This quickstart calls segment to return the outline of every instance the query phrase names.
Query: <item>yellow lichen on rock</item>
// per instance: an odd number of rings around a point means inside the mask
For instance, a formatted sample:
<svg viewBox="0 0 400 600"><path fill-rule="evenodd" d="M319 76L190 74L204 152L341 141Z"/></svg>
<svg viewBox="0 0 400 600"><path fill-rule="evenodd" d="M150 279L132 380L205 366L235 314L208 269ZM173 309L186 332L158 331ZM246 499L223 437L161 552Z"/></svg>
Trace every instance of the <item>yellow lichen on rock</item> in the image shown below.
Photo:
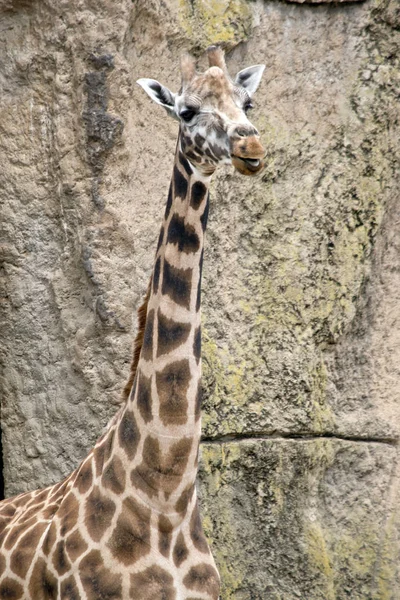
<svg viewBox="0 0 400 600"><path fill-rule="evenodd" d="M205 534L211 546L218 565L224 592L224 599L229 600L235 600L235 591L242 586L245 575L245 560L240 560L238 564L234 564L231 559L233 552L238 552L234 549L239 547L237 525L232 507L236 501L229 483L231 467L240 463L241 449L240 444L233 442L224 444L213 445L209 444L202 445L201 454L202 474L206 476L202 480L207 482L208 493L218 501L219 508L217 525L209 512L210 506L203 507L203 526ZM214 540L222 534L224 540L223 544L213 544Z"/></svg>
<svg viewBox="0 0 400 600"><path fill-rule="evenodd" d="M326 579L325 598L327 600L336 600L336 596L334 586L334 574L331 562L331 557L326 545L325 534L322 529L321 525L318 521L312 522L310 521L305 527L305 539L311 570L315 570Z"/></svg>
<svg viewBox="0 0 400 600"><path fill-rule="evenodd" d="M211 44L222 44L228 48L247 39L250 33L252 24L252 13L251 4L243 0L179 0L179 24L197 48L203 48Z"/></svg>

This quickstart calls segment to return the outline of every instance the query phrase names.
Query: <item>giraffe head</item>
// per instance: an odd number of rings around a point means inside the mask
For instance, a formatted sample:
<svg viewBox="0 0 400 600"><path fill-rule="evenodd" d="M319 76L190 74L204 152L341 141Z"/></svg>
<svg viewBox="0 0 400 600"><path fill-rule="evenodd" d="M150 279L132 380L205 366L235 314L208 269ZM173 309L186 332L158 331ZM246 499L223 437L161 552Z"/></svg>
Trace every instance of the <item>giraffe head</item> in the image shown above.
<svg viewBox="0 0 400 600"><path fill-rule="evenodd" d="M180 149L189 161L204 174L211 174L219 164L232 164L241 174L252 175L260 171L263 166L264 149L260 141L259 134L247 117L248 110L252 108L252 97L259 85L264 69L264 65L255 65L242 70L232 80L228 74L223 53L220 48L213 46L208 49L209 68L203 73L197 73L194 58L185 55L181 62L182 84L180 93L174 93L154 79L139 79L138 82L151 98L166 109L168 113L180 122Z"/></svg>

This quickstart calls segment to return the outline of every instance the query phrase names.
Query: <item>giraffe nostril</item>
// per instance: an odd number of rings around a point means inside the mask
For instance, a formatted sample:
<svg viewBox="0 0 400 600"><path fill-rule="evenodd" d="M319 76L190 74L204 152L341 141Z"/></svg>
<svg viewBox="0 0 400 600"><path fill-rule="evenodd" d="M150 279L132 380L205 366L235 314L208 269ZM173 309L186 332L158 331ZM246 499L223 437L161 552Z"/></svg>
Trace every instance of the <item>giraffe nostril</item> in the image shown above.
<svg viewBox="0 0 400 600"><path fill-rule="evenodd" d="M257 138L259 136L258 132L255 128L251 127L237 127L234 132L234 135L241 138L245 138L252 137L256 136Z"/></svg>
<svg viewBox="0 0 400 600"><path fill-rule="evenodd" d="M249 130L245 128L238 128L235 130L235 134L239 137L248 137L249 133Z"/></svg>

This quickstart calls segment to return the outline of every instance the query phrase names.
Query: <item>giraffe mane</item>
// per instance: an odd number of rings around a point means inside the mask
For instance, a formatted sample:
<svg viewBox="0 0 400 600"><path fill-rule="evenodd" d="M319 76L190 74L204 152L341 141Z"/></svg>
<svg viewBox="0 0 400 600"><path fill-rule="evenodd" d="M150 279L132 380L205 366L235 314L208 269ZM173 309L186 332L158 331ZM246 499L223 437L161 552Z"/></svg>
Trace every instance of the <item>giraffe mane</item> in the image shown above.
<svg viewBox="0 0 400 600"><path fill-rule="evenodd" d="M129 378L122 392L122 401L125 402L129 397L132 388L136 373L141 351L143 344L147 315L148 304L150 296L152 278L151 276L145 296L142 303L137 312L137 323L138 327L133 346L133 355L130 367L130 373Z"/></svg>

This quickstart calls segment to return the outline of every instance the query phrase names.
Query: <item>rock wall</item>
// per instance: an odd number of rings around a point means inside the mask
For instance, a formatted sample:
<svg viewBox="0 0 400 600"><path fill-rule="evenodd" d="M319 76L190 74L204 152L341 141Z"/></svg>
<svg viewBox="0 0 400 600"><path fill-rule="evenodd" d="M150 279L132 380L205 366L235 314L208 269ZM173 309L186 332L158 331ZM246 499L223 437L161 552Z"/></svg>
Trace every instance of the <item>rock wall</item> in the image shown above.
<svg viewBox="0 0 400 600"><path fill-rule="evenodd" d="M266 0L134 0L1 0L0 5L0 196L2 201L1 414L6 494L57 482L79 463L115 410L128 373L137 307L147 284L171 171L177 125L149 102L135 82L141 76L155 77L175 89L179 89L178 57L187 49L201 58L208 43L224 43L231 73L256 62L268 65L252 117L268 147L267 166L261 177L247 181L226 168L214 180L204 275L204 437L200 483L204 521L223 579L223 600L371 600L400 600L400 475L398 441L400 433L400 227L399 174L400 9L397 0L371 0L343 3Z"/></svg>

